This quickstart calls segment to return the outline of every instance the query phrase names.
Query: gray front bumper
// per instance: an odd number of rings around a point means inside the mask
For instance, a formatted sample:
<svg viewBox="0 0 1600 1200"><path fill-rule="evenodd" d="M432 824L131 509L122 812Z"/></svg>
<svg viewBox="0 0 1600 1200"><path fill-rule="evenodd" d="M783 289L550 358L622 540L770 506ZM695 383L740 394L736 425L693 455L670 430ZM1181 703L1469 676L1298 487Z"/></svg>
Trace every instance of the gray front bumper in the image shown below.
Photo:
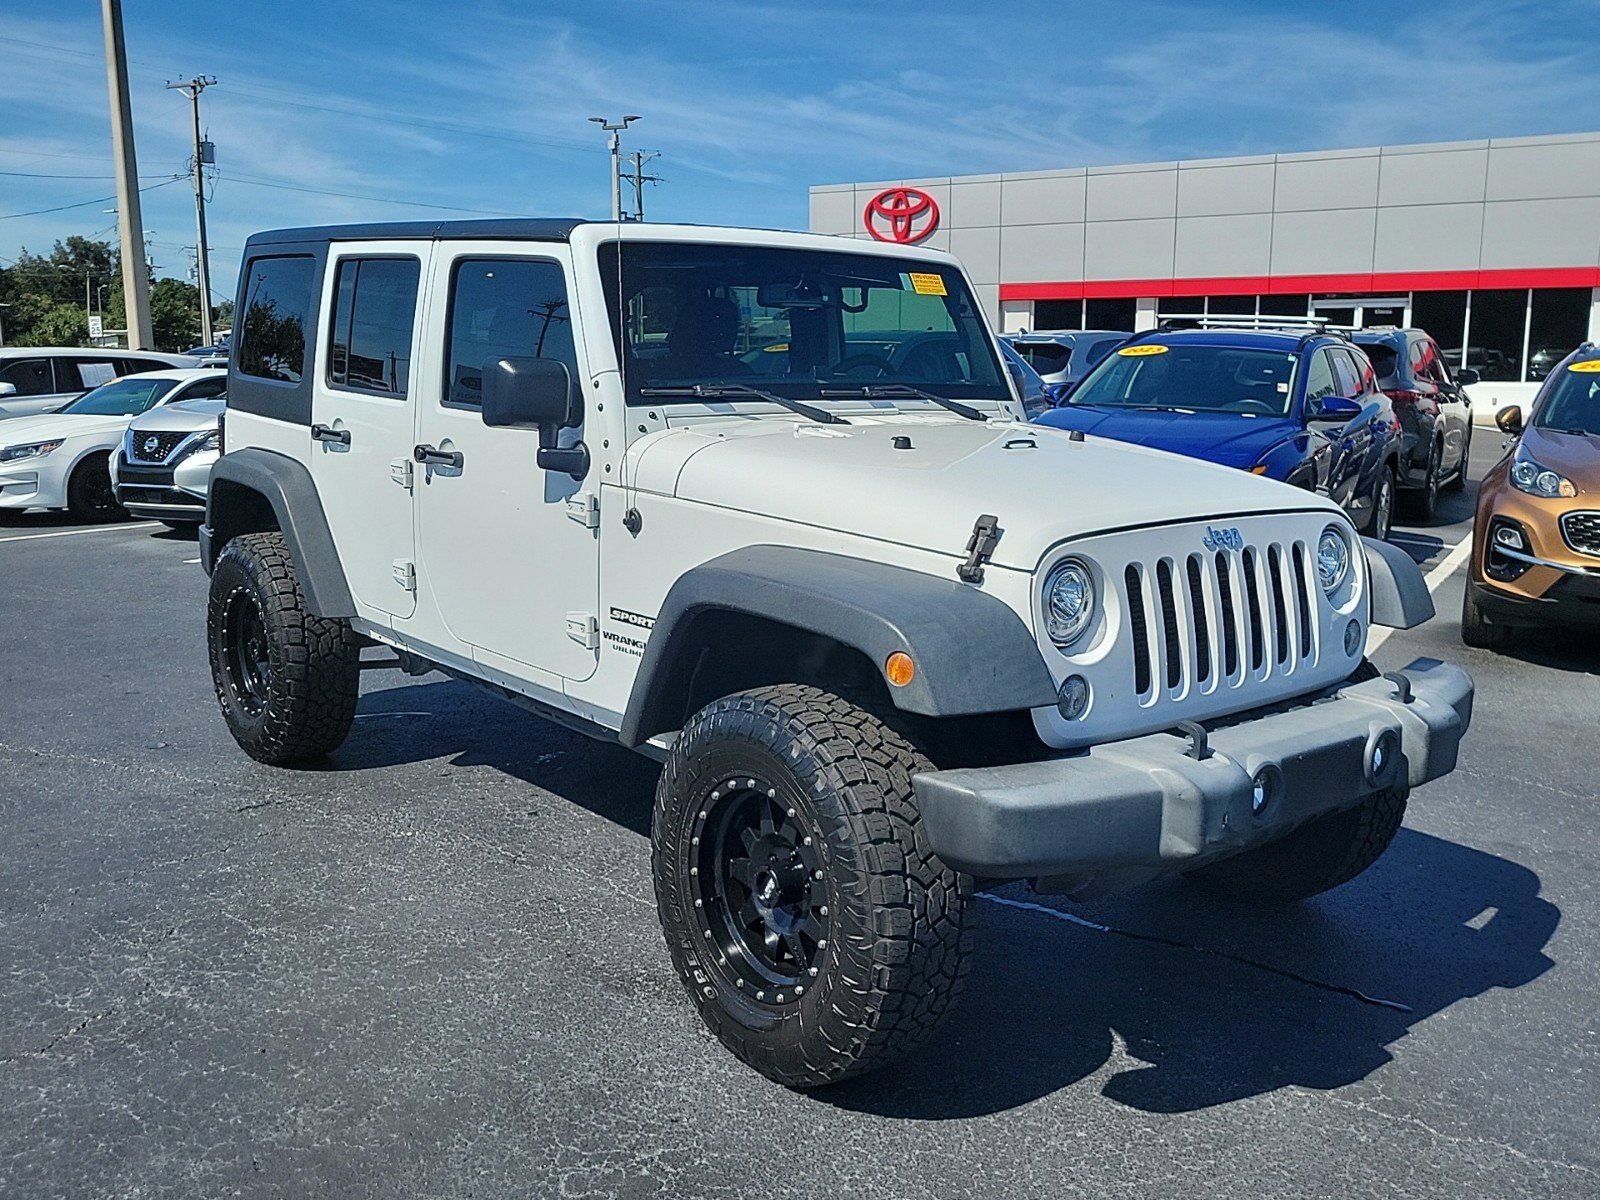
<svg viewBox="0 0 1600 1200"><path fill-rule="evenodd" d="M1190 738L1161 733L1098 746L1080 755L998 767L929 772L915 776L914 786L931 846L950 867L987 878L1025 878L1087 874L1117 868L1185 868L1277 837L1309 819L1350 806L1383 787L1417 787L1454 770L1459 742L1470 722L1475 685L1461 668L1421 658L1400 672L1411 686L1409 701L1390 677L1337 686L1310 703L1222 725L1209 732L1207 756L1196 759ZM1264 773L1274 786L1264 811L1251 811L1256 779ZM1374 772L1372 753L1381 740L1401 750Z"/></svg>

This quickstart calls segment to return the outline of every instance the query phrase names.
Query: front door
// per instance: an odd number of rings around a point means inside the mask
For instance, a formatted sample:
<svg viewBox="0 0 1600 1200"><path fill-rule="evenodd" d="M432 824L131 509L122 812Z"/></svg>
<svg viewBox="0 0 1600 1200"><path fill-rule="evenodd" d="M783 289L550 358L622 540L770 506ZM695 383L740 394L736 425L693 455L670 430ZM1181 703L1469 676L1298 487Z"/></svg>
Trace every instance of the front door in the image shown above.
<svg viewBox="0 0 1600 1200"><path fill-rule="evenodd" d="M598 531L591 526L584 500L599 484L537 467L538 431L485 426L481 417L482 374L502 357L541 357L562 362L580 396L588 381L574 343L575 293L570 280L570 253L565 245L507 247L504 243L449 243L434 269L433 298L445 314L442 355L423 387L416 449L432 462L418 464L416 481L421 573L450 639L470 648L475 659L518 675L523 666L575 681L588 678L597 665ZM564 431L560 444L572 445L582 429Z"/></svg>
<svg viewBox="0 0 1600 1200"><path fill-rule="evenodd" d="M330 251L323 291L323 329L313 383L311 470L357 609L370 619L405 618L415 609L414 518L409 471L415 421L413 352L422 318L421 294L422 258L354 243L335 243Z"/></svg>

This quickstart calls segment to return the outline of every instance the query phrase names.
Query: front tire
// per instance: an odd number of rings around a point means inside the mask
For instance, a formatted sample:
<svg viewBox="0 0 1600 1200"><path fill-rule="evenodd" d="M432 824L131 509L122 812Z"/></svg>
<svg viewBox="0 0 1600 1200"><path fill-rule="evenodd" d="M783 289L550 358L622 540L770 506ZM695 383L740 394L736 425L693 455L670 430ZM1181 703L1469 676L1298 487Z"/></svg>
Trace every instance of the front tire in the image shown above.
<svg viewBox="0 0 1600 1200"><path fill-rule="evenodd" d="M1421 489L1409 495L1409 504L1413 517L1420 522L1431 522L1436 513L1443 475L1443 450L1436 442L1430 451L1424 483Z"/></svg>
<svg viewBox="0 0 1600 1200"><path fill-rule="evenodd" d="M347 621L315 616L308 609L282 533L255 533L231 539L219 557L211 577L207 617L209 657L216 694L231 734L250 757L269 765L285 765L317 759L343 744L353 721L359 690L359 642Z"/></svg>
<svg viewBox="0 0 1600 1200"><path fill-rule="evenodd" d="M73 469L67 488L67 508L72 518L81 523L103 523L127 519L129 515L117 500L110 480L108 455L95 455L87 458Z"/></svg>
<svg viewBox="0 0 1600 1200"><path fill-rule="evenodd" d="M1396 472L1392 463L1386 463L1382 468L1374 493L1373 506L1366 531L1367 535L1381 541L1388 541L1392 527L1396 488Z"/></svg>
<svg viewBox="0 0 1600 1200"><path fill-rule="evenodd" d="M1406 788L1389 788L1373 794L1354 808L1324 815L1279 839L1190 872L1187 878L1206 890L1249 903L1276 905L1301 901L1346 883L1365 871L1387 849L1401 826L1409 794Z"/></svg>
<svg viewBox="0 0 1600 1200"><path fill-rule="evenodd" d="M932 765L912 744L862 708L813 686L779 685L724 697L693 716L672 748L658 786L652 833L652 863L659 914L673 962L706 1026L739 1058L774 1081L798 1089L828 1084L887 1065L926 1040L949 1012L964 982L970 938L963 916L971 881L946 867L927 846L910 779Z"/></svg>
<svg viewBox="0 0 1600 1200"><path fill-rule="evenodd" d="M1508 646L1513 638L1513 629L1507 626L1491 624L1486 618L1478 601L1472 583L1468 579L1464 591L1461 624L1461 636L1465 645L1478 649L1501 650Z"/></svg>

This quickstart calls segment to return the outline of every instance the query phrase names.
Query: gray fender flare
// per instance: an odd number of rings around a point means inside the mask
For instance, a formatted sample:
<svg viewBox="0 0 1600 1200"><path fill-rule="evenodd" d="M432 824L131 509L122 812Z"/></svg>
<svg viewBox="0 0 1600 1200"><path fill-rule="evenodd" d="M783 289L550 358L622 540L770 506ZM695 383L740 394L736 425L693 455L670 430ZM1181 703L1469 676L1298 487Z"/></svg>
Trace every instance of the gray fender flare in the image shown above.
<svg viewBox="0 0 1600 1200"><path fill-rule="evenodd" d="M1409 555L1395 546L1367 537L1362 537L1368 576L1372 624L1407 630L1420 625L1435 616L1435 607L1421 571Z"/></svg>
<svg viewBox="0 0 1600 1200"><path fill-rule="evenodd" d="M655 620L618 736L625 745L635 746L679 723L671 709L670 678L681 657L693 652L687 636L697 614L719 610L747 614L831 638L860 652L880 669L890 654L900 650L912 656L917 672L909 686L889 689L897 707L913 713L938 717L1014 711L1054 704L1055 687L1031 630L1005 602L972 586L908 569L819 551L764 545L734 550L687 571L670 589Z"/></svg>
<svg viewBox="0 0 1600 1200"><path fill-rule="evenodd" d="M201 558L208 575L229 539L241 533L259 531L242 510L240 490L260 496L271 508L294 561L307 606L316 616L347 619L356 615L349 587L313 480L305 465L288 456L257 448L247 448L225 454L212 467L209 478L206 519L202 534Z"/></svg>

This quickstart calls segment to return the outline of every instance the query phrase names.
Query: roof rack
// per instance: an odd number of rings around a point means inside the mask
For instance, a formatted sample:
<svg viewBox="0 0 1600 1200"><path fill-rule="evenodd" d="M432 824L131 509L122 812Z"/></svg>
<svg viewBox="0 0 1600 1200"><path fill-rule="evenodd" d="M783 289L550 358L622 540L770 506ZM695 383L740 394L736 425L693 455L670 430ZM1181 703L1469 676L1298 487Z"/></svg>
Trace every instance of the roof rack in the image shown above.
<svg viewBox="0 0 1600 1200"><path fill-rule="evenodd" d="M1352 327L1331 325L1327 318L1262 315L1216 315L1172 313L1161 315L1159 328L1164 330L1174 328L1170 323L1174 321L1194 322L1201 329L1226 329L1267 331L1274 330L1303 331L1306 337L1324 333L1347 338Z"/></svg>

